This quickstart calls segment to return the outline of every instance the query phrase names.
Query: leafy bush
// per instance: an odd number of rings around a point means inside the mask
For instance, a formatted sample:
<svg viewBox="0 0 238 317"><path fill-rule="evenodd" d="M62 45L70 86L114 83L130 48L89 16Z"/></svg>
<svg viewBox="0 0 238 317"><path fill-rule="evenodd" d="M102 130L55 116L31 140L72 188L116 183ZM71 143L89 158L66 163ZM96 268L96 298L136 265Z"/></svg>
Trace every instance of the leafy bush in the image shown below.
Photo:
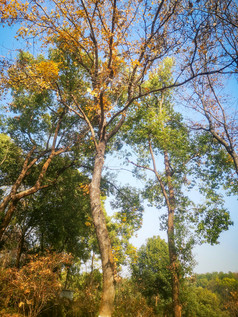
<svg viewBox="0 0 238 317"><path fill-rule="evenodd" d="M148 306L145 298L141 293L136 290L135 284L128 280L125 280L118 286L117 291L115 303L115 310L112 317L155 317L154 313L152 308Z"/></svg>
<svg viewBox="0 0 238 317"><path fill-rule="evenodd" d="M28 257L28 262L20 269L6 267L2 266L0 269L0 277L1 305L0 310L1 316L7 316L8 312L12 314L10 315L35 317L39 315L42 310L47 304L51 300L59 296L62 285L60 281L60 274L62 265L68 265L72 258L66 254L47 253L45 256L40 256L36 255Z"/></svg>

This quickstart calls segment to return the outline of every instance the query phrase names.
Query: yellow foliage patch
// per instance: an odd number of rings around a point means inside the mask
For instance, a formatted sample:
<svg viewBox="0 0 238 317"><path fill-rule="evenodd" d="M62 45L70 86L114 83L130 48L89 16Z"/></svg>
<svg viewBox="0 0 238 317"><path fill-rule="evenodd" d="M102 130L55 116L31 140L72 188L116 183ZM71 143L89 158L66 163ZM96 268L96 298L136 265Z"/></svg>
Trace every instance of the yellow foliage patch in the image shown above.
<svg viewBox="0 0 238 317"><path fill-rule="evenodd" d="M16 65L10 68L9 72L8 85L12 88L16 89L16 91L19 87L23 87L26 89L36 89L36 86L40 90L49 89L53 87L58 79L59 75L59 67L58 63L51 61L42 61L38 62L35 62L28 65L26 67L22 67L22 65Z"/></svg>

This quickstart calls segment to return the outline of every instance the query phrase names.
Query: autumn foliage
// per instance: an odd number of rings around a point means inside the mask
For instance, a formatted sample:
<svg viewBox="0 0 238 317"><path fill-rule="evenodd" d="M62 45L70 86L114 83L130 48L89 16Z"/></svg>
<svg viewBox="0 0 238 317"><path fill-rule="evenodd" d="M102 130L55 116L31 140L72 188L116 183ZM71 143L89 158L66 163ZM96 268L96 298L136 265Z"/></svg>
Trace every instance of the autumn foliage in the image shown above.
<svg viewBox="0 0 238 317"><path fill-rule="evenodd" d="M71 263L71 256L64 254L48 253L43 256L36 255L32 256L28 256L27 261L19 270L15 268L1 266L0 273L1 303L2 310L1 311L1 316L8 316L9 312L21 314L25 316L32 316L30 317L38 316L39 314L49 301L54 299L60 294L62 287L62 281L59 279L63 268L64 268Z"/></svg>
<svg viewBox="0 0 238 317"><path fill-rule="evenodd" d="M130 236L141 224L142 212L130 204L114 204L115 209L126 209L117 215L113 233L113 225L109 223L102 200L104 193L110 193L109 185L104 185L105 170L104 159L113 148L115 138L125 140L125 134L136 135L150 115L148 134L144 140L146 128L142 130L142 136L133 141L140 149L148 142L156 176L168 206L168 214L172 217L168 229L170 241L175 251L174 224L176 189L183 191L189 171L181 178L184 167L193 155L181 151L185 133L181 129L181 140L177 130L171 134L172 126L181 127L182 122L174 121L170 127L171 119L165 117L169 127L164 127L162 121L164 114L162 110L165 95L197 80L205 83L206 76L237 73L237 6L235 1L193 0L163 0L159 1L111 0L0 0L0 19L4 27L20 22L16 37L27 42L31 39L37 43L37 52L32 54L19 50L18 58L3 67L0 76L0 91L13 94L11 102L7 102L4 109L11 114L1 126L1 130L10 136L22 154L18 169L7 184L5 193L0 184L0 193L2 200L0 204L0 239L3 244L7 241L11 225L20 228L22 245L18 243L19 254L28 254L38 248L44 253L48 245L53 244L59 252L70 249L75 250L75 257L83 261L92 253L100 254L102 273L101 285L86 285L85 289L79 289L78 299L81 313L109 317L113 315L118 268ZM48 302L57 298L61 290L60 273L69 262L68 256L64 254L49 253L41 256L30 256L19 270L3 264L1 270L2 314L12 313L35 316L40 314ZM114 315L127 314L130 305L132 315L152 316L152 311L141 294L135 298L132 287L128 284L117 297L122 299ZM69 185L72 196L59 185L59 179L69 167L85 175L88 180L81 185L82 197L90 197L90 215L83 215L85 208L78 194L78 181ZM237 159L236 151L231 151L232 143L226 143L214 129L218 123L213 121L214 109L224 110L222 107L207 107L207 103L198 107L208 121L209 132L222 144L235 163ZM155 157L152 146L155 138L162 147L157 150L164 152L165 174L160 176L155 167ZM145 109L139 129L122 131L132 112L139 113L144 105ZM160 109L156 105L154 111L148 111L156 94L162 96ZM171 267L178 268L176 252L171 252ZM42 207L40 200L44 200L45 195L53 186L55 190ZM174 317L181 317L181 309L176 298L177 312L174 308ZM137 261L136 250L131 248L127 254ZM86 229L93 231L92 238L85 235ZM73 248L79 241L85 250ZM180 201L182 205L189 206L187 198ZM146 313L137 309L136 305L145 307ZM2 163L6 180L9 172ZM198 153L194 162L197 168L200 154ZM83 216L82 222L85 228L81 227L78 215ZM24 210L22 202L29 200ZM167 155L172 144L171 158ZM177 170L171 166L180 163ZM0 156L7 163L5 154ZM226 142L230 134L224 134ZM177 295L179 282L177 274ZM81 299L86 301L84 308ZM77 197L75 204L70 203ZM180 149L177 159L175 154ZM125 201L125 194L120 199ZM78 276L78 271L72 277Z"/></svg>

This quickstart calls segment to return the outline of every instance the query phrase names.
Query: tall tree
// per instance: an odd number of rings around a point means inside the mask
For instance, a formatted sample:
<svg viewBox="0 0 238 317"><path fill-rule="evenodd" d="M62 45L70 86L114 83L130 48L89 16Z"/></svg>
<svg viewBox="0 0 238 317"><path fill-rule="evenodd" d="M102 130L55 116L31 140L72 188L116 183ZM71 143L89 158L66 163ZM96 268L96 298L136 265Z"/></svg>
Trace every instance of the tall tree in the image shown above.
<svg viewBox="0 0 238 317"><path fill-rule="evenodd" d="M186 232L191 224L185 222L186 218L194 223L198 220L196 232L200 232L204 231L204 237L208 242L215 243L221 231L226 230L231 223L227 210L223 207L221 199L214 189L207 187L206 183L199 184L197 190L200 188L206 199L204 205L197 205L190 200L186 195L186 185L189 185L187 178L191 178L195 186L197 176L196 158L205 155L208 149L200 135L192 136L188 128L184 125L181 115L174 112L171 100L171 92L166 91L160 94L156 94L145 99L138 110L131 111L131 120L128 120L128 130L131 134L125 133L129 142L136 150L138 157L138 163L133 163L137 168L152 171L156 178L157 184L150 180L147 186L147 196L152 202L156 200L159 206L165 205L167 209L166 224L168 237L168 241L172 287L173 313L175 317L181 316L180 291L180 280L183 275L182 271L185 267L185 261L183 264L184 268L182 270L181 262L189 255L186 251L190 251L195 239L189 239L186 244ZM170 81L171 63L171 59L166 59L164 63L150 79L150 85L155 85L158 81L161 85L166 84ZM160 170L157 166L157 161L161 161ZM147 147L142 152L142 145ZM162 163L164 167L162 172L161 169Z"/></svg>
<svg viewBox="0 0 238 317"><path fill-rule="evenodd" d="M121 127L126 117L126 112L130 106L143 96L149 94L153 91L164 91L167 87L156 86L151 89L144 86L149 71L153 71L154 65L158 65L165 56L170 55L178 56L177 76L169 86L179 86L199 76L206 74L233 70L234 60L228 60L224 57L218 44L210 47L206 71L201 63L204 43L210 43L214 38L209 36L216 30L210 8L215 8L217 4L212 1L191 2L170 0L157 2L137 1L82 0L66 2L62 0L47 1L43 2L35 0L29 3L16 0L10 3L3 3L0 8L2 21L10 21L20 19L26 22L19 31L20 36L39 36L43 41L44 45L54 46L59 42L61 52L70 54L73 62L81 67L89 84L84 86L75 86L68 96L60 84L56 81L53 88L60 103L76 114L88 125L94 147L94 168L90 188L91 205L92 215L98 239L102 262L104 287L101 307L99 313L101 317L111 316L115 292L114 287L114 279L115 267L112 256L111 245L100 199L100 184L105 152L108 143ZM215 64L216 58L220 58L220 64ZM204 11L204 5L209 9Z"/></svg>

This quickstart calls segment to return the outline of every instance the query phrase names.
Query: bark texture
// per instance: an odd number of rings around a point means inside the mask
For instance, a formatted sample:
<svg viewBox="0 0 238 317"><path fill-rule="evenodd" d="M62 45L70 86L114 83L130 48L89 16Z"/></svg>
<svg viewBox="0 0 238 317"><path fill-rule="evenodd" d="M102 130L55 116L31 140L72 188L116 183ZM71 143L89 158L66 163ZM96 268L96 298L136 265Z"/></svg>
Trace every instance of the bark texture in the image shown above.
<svg viewBox="0 0 238 317"><path fill-rule="evenodd" d="M175 242L174 222L175 208L176 206L174 189L172 181L173 172L170 166L169 157L167 151L164 151L164 161L166 177L166 185L163 181L157 170L156 164L151 142L149 140L149 147L152 160L153 164L153 170L160 185L163 195L165 199L168 212L168 228L167 232L168 236L169 258L170 260L170 269L172 281L172 290L173 312L173 317L181 317L182 311L182 307L180 303L179 294L180 290L179 271L179 266L176 249Z"/></svg>
<svg viewBox="0 0 238 317"><path fill-rule="evenodd" d="M102 266L103 276L103 287L101 303L99 313L99 317L110 317L113 311L113 307L115 295L115 288L114 284L115 268L111 247L111 244L106 224L106 221L101 203L100 190L100 186L102 170L104 162L105 146L106 148L105 142L100 142L97 146L97 152L95 158L94 167L91 184L90 185L90 193L91 209L92 215L100 250Z"/></svg>
<svg viewBox="0 0 238 317"><path fill-rule="evenodd" d="M21 233L21 235L19 241L17 250L16 267L18 269L20 268L20 264L21 256L23 252L24 245L26 232L27 231L26 227L24 227Z"/></svg>
<svg viewBox="0 0 238 317"><path fill-rule="evenodd" d="M172 181L172 174L170 166L167 152L165 150L164 156L164 160L166 175L168 186L168 192L169 192L167 205L168 213L168 245L169 249L170 267L172 279L172 289L173 311L173 317L181 317L182 308L180 303L179 294L180 289L179 274L179 266L177 258L176 246L175 245L174 226L175 204L175 195L173 186Z"/></svg>
<svg viewBox="0 0 238 317"><path fill-rule="evenodd" d="M16 206L16 202L11 202L9 205L8 209L4 217L1 222L0 227L0 242L2 239L3 235L11 220L13 216Z"/></svg>

